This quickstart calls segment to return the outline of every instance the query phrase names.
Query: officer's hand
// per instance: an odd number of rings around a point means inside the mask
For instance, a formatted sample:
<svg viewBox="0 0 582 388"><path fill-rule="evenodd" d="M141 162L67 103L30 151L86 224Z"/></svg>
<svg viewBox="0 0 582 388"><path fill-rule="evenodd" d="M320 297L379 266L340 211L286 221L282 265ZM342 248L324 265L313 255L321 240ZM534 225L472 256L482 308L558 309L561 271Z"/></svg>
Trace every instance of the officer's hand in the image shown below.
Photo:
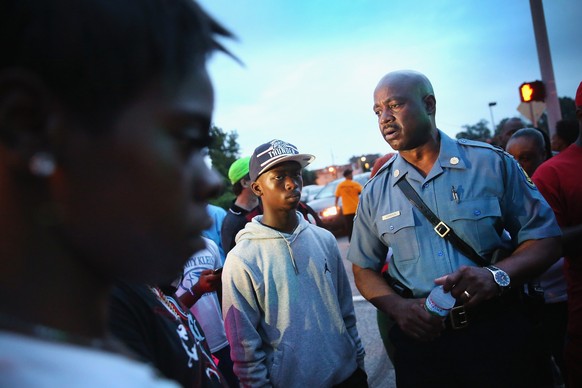
<svg viewBox="0 0 582 388"><path fill-rule="evenodd" d="M491 272L484 268L471 266L461 266L458 270L442 277L435 279L435 284L442 285L445 291L450 291L452 296L468 307L475 306L498 295L499 289L492 276Z"/></svg>
<svg viewBox="0 0 582 388"><path fill-rule="evenodd" d="M392 316L403 332L413 338L420 341L429 341L438 337L445 327L443 318L428 313L424 308L425 298L419 299L408 299L403 298L396 304Z"/></svg>

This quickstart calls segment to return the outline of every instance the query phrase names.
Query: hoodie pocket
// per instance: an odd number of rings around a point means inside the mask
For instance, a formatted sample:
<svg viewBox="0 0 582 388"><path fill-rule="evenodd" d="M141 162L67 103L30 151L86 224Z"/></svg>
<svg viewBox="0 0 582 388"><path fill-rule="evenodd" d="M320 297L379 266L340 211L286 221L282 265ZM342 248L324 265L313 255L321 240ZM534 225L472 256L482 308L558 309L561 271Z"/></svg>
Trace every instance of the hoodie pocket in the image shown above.
<svg viewBox="0 0 582 388"><path fill-rule="evenodd" d="M273 386L284 386L285 381L291 381L287 379L289 378L290 371L285 369L290 369L290 364L288 358L290 357L292 358L293 351L292 347L286 344L281 343L274 352L273 357L273 362L270 369L270 380Z"/></svg>

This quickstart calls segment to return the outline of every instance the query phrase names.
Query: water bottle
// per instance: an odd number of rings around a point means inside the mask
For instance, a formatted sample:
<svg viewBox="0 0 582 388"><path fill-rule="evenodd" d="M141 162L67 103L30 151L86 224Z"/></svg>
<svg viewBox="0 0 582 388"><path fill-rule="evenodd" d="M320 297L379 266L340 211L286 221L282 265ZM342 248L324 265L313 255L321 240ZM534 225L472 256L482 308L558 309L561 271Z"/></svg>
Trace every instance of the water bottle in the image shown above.
<svg viewBox="0 0 582 388"><path fill-rule="evenodd" d="M445 292L442 285L441 285L434 288L431 292L426 299L425 304L425 309L430 313L434 315L442 317L446 317L451 309L454 307L456 301L454 297L449 292Z"/></svg>

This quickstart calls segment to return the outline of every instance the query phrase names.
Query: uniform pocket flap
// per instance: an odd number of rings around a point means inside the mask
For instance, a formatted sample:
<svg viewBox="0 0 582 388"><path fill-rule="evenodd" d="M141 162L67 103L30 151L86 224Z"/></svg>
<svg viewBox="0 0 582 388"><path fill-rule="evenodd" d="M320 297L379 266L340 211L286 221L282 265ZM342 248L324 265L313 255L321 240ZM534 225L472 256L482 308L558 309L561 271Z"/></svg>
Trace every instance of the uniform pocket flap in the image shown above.
<svg viewBox="0 0 582 388"><path fill-rule="evenodd" d="M402 210L385 215L384 215L379 219L377 221L377 226L380 234L388 233L389 234L394 234L403 228L414 227L415 225L414 217L411 208Z"/></svg>
<svg viewBox="0 0 582 388"><path fill-rule="evenodd" d="M485 198L469 201L462 201L458 203L452 202L449 206L449 210L448 215L451 221L460 220L477 220L488 217L501 217L501 211L499 203L497 199L492 197L493 198Z"/></svg>

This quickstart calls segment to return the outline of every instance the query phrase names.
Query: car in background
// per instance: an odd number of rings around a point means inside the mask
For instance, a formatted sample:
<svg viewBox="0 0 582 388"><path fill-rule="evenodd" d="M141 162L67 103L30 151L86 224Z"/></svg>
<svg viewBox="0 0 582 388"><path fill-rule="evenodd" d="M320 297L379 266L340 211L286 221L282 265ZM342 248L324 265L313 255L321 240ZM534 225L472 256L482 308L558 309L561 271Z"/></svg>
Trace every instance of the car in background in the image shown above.
<svg viewBox="0 0 582 388"><path fill-rule="evenodd" d="M346 233L344 222L341 211L341 197L338 203L340 209L339 213L335 205L335 192L339 183L345 180L345 178L341 178L330 182L322 188L312 200L306 203L320 216L324 228L338 235ZM359 183L363 186L370 178L370 172L366 172L364 173L353 175L353 180Z"/></svg>
<svg viewBox="0 0 582 388"><path fill-rule="evenodd" d="M301 201L305 203L306 203L312 200L321 190L324 186L322 185L307 185L302 188L301 197Z"/></svg>

